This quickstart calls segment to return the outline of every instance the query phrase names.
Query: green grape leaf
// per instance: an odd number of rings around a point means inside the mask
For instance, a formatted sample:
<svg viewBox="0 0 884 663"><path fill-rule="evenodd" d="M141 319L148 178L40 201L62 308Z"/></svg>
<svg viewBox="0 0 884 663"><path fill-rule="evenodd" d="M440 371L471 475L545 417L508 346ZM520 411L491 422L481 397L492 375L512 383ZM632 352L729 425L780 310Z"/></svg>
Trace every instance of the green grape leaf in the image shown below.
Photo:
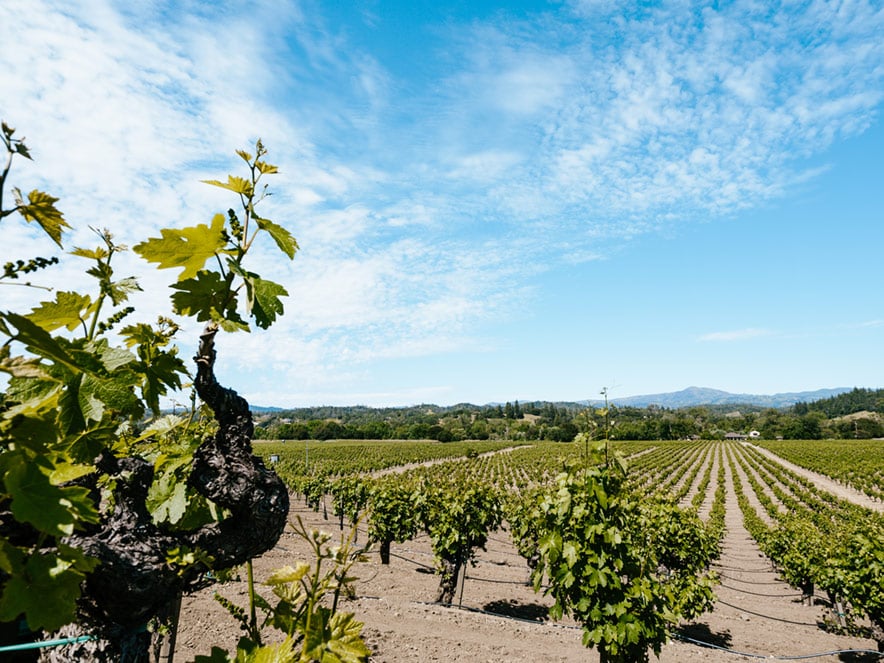
<svg viewBox="0 0 884 663"><path fill-rule="evenodd" d="M101 247L97 247L93 249L87 249L80 247L76 247L69 253L72 255L98 261L107 258L109 254L105 248Z"/></svg>
<svg viewBox="0 0 884 663"><path fill-rule="evenodd" d="M254 318L259 327L266 329L273 323L278 315L282 314L284 309L279 297L289 295L284 287L272 281L261 279L257 274L245 270L235 260L228 260L228 266L231 272L239 276L244 280L247 290L247 310Z"/></svg>
<svg viewBox="0 0 884 663"><path fill-rule="evenodd" d="M24 143L20 141L15 143L15 152L32 161L32 158L28 149Z"/></svg>
<svg viewBox="0 0 884 663"><path fill-rule="evenodd" d="M59 432L56 423L55 393L52 397L46 398L41 401L35 400L9 410L5 414L8 418L3 423L3 432L8 433L20 449L27 449L36 454L46 454L48 443L56 440Z"/></svg>
<svg viewBox="0 0 884 663"><path fill-rule="evenodd" d="M98 356L101 363L108 372L113 372L130 363L135 361L136 357L126 349L110 346L106 339L100 339L97 341L86 345L86 350Z"/></svg>
<svg viewBox="0 0 884 663"><path fill-rule="evenodd" d="M243 651L238 651L237 663L278 663L296 663L302 659L295 650L295 646L291 638L287 638L282 643L274 644L264 645L250 651L242 659ZM333 663L333 659L323 658L323 663Z"/></svg>
<svg viewBox="0 0 884 663"><path fill-rule="evenodd" d="M304 634L304 653L309 659L331 663L362 663L367 660L371 653L362 640L361 635L363 624L355 619L353 614L337 612L325 607L317 607Z"/></svg>
<svg viewBox="0 0 884 663"><path fill-rule="evenodd" d="M85 376L81 382L77 395L78 404L84 421L88 423L89 421L100 422L104 416L105 410L105 403L98 397L96 392L100 389L100 380L91 376Z"/></svg>
<svg viewBox="0 0 884 663"><path fill-rule="evenodd" d="M252 159L252 155L244 150L235 150L236 154L240 156L245 162L250 164Z"/></svg>
<svg viewBox="0 0 884 663"><path fill-rule="evenodd" d="M54 205L59 199L37 190L31 191L28 195L28 203L25 203L19 189L14 189L15 200L19 211L27 222L36 221L58 246L62 246L61 239L63 228L70 228L69 224L65 221L62 214Z"/></svg>
<svg viewBox="0 0 884 663"><path fill-rule="evenodd" d="M15 458L9 460L4 478L7 492L14 495L10 505L16 520L28 522L40 530L54 536L71 535L77 522L98 522L98 514L86 488L75 486L54 486L50 480L51 468L47 468L35 461L18 454Z"/></svg>
<svg viewBox="0 0 884 663"><path fill-rule="evenodd" d="M154 420L147 426L139 437L137 441L142 441L154 435L162 436L167 435L187 422L186 418L176 415L165 415Z"/></svg>
<svg viewBox="0 0 884 663"><path fill-rule="evenodd" d="M74 292L61 291L56 293L56 297L54 301L41 302L39 306L32 309L27 318L47 331L53 331L64 326L68 331L72 331L84 321L85 313L93 303L89 295L84 295Z"/></svg>
<svg viewBox="0 0 884 663"><path fill-rule="evenodd" d="M0 347L0 371L7 373L12 377L25 378L33 378L44 379L49 377L44 368L40 363L38 359L19 356L11 357L10 347L7 344Z"/></svg>
<svg viewBox="0 0 884 663"><path fill-rule="evenodd" d="M263 174L274 174L278 173L278 167L259 160L255 162L255 167Z"/></svg>
<svg viewBox="0 0 884 663"><path fill-rule="evenodd" d="M177 355L175 350L168 352L154 350L155 354L150 362L139 364L136 370L143 378L141 386L142 394L152 412L158 413L160 409L159 398L167 393L169 388L177 389L181 387L181 375L187 375L187 370L185 364Z"/></svg>
<svg viewBox="0 0 884 663"><path fill-rule="evenodd" d="M21 551L13 545L4 537L0 537L0 570L11 575L15 574L17 569L24 565L24 557Z"/></svg>
<svg viewBox="0 0 884 663"><path fill-rule="evenodd" d="M90 464L104 449L113 444L118 437L116 424L113 425L91 428L68 437L64 439L65 446L72 460L79 463Z"/></svg>
<svg viewBox="0 0 884 663"><path fill-rule="evenodd" d="M310 565L305 562L298 562L297 568L289 565L279 568L272 572L265 582L266 585L273 586L284 584L300 582L303 577L309 573L311 569Z"/></svg>
<svg viewBox="0 0 884 663"><path fill-rule="evenodd" d="M203 268L207 260L224 251L226 241L223 234L225 218L222 214L216 214L213 218L210 226L203 224L179 230L173 229L161 229L161 238L151 238L133 247L134 251L150 262L157 263L159 269L183 267L179 280L192 278Z"/></svg>
<svg viewBox="0 0 884 663"><path fill-rule="evenodd" d="M80 404L79 391L82 375L77 375L65 385L65 388L58 398L58 421L61 428L65 435L77 434L83 432L86 428L86 421Z"/></svg>
<svg viewBox="0 0 884 663"><path fill-rule="evenodd" d="M16 574L7 581L0 603L0 620L7 621L13 620L23 612L30 628L53 631L77 618L75 602L80 595L80 585L86 576L69 561L53 553L33 554L27 561L24 574Z"/></svg>
<svg viewBox="0 0 884 663"><path fill-rule="evenodd" d="M291 233L283 227L267 219L264 219L256 216L255 220L259 228L269 233L281 251L285 253L289 259L293 259L296 252L299 248L297 241Z"/></svg>
<svg viewBox="0 0 884 663"><path fill-rule="evenodd" d="M169 287L179 291L172 294L171 298L175 311L180 314L191 317L196 317L197 321L211 321L221 314L222 309L229 307L226 301L230 288L228 283L216 272L204 270L200 270L191 278L180 280Z"/></svg>
<svg viewBox="0 0 884 663"><path fill-rule="evenodd" d="M144 413L144 408L135 392L135 387L140 384L140 377L136 372L128 370L117 370L108 378L89 376L85 376L80 386L79 396L85 420L101 421L96 415L102 414L105 409L116 415L132 416L139 419ZM88 399L88 410L86 402L82 399ZM101 403L100 408L94 401Z"/></svg>
<svg viewBox="0 0 884 663"><path fill-rule="evenodd" d="M229 190L241 195L248 196L253 192L253 188L252 184L249 180L236 176L228 175L228 180L226 184L217 180L202 180L202 182L208 184Z"/></svg>
<svg viewBox="0 0 884 663"><path fill-rule="evenodd" d="M257 325L263 329L267 329L276 319L278 315L282 315L285 310L279 297L289 295L284 287L272 281L256 278L248 283L251 296L251 313L254 317Z"/></svg>
<svg viewBox="0 0 884 663"><path fill-rule="evenodd" d="M29 350L41 356L61 364L78 372L84 370L59 344L47 331L24 316L9 312L0 313L0 318L4 319L18 330L14 335L15 339L27 346Z"/></svg>
<svg viewBox="0 0 884 663"><path fill-rule="evenodd" d="M127 277L110 283L108 287L108 294L115 306L127 301L130 294L137 291L143 291L135 277Z"/></svg>
<svg viewBox="0 0 884 663"><path fill-rule="evenodd" d="M250 332L251 330L249 326L240 316L236 315L235 319L231 318L222 318L216 321L222 330L229 333L237 332L241 331Z"/></svg>
<svg viewBox="0 0 884 663"><path fill-rule="evenodd" d="M215 321L226 331L249 331L249 327L237 312L237 294L231 291L228 283L216 272L202 270L193 278L182 280L170 287L178 291L171 296L173 306L178 314L194 317L199 321Z"/></svg>
<svg viewBox="0 0 884 663"><path fill-rule="evenodd" d="M177 479L174 473L170 472L162 475L159 481L155 481L151 484L145 504L155 523L167 522L171 524L177 523L184 515L187 509L188 499L185 482Z"/></svg>
<svg viewBox="0 0 884 663"><path fill-rule="evenodd" d="M66 462L56 464L49 476L51 484L58 486L68 482L73 481L95 471L95 466L91 464L82 464Z"/></svg>

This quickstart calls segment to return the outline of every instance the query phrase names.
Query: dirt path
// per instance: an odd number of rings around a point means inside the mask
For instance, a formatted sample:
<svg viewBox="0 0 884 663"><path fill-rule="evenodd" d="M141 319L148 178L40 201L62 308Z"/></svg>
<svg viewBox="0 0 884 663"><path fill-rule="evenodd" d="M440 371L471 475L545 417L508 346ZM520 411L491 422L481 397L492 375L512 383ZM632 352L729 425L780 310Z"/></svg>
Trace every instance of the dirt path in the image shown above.
<svg viewBox="0 0 884 663"><path fill-rule="evenodd" d="M459 663L494 662L597 662L598 654L581 646L581 632L572 622L552 623L544 616L551 601L525 585L529 569L512 544L508 531L495 532L465 581L461 610L433 604L439 579L432 573L432 554L426 536L392 548L393 557L390 566L381 565L376 554L355 568L357 598L345 601L343 608L365 623L364 633L374 663L405 663L433 661ZM731 650L727 652L677 640L663 647L661 663L745 661L761 658L813 655L838 650L877 648L872 640L831 634L820 627L825 607L801 605L798 592L779 581L743 526L732 479L733 464L725 454L727 498L726 503L726 535L717 569L721 577L715 609L693 624L685 625L683 636ZM175 663L191 661L196 654L208 654L212 645L232 649L240 635L234 621L212 597L213 588L184 598ZM255 561L256 578L265 578L271 570L307 557L306 545L287 531L276 548ZM301 500L293 500L292 518L299 514L310 526L338 534L337 524L306 508ZM240 605L246 605L246 584L240 580L218 587L222 594ZM878 656L815 656L814 661L874 661ZM705 507L716 487L718 448L709 459L714 464ZM365 531L360 529L359 540L365 540Z"/></svg>

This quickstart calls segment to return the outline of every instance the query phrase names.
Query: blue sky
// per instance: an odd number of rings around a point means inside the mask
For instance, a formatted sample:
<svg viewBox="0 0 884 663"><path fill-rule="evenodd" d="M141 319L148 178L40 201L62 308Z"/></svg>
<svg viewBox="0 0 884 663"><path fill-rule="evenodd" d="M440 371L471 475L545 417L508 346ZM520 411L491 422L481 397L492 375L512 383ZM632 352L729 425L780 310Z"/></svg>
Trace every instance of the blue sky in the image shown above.
<svg viewBox="0 0 884 663"><path fill-rule="evenodd" d="M195 225L230 205L221 192L198 182L236 169L235 151L262 137L280 170L266 215L292 230L302 249L291 264L258 254L261 274L287 286L286 317L272 329L222 338L219 377L259 405L456 403L594 398L604 386L616 397L678 390L693 385L754 394L882 384L884 337L880 265L884 236L884 9L880 2L383 2L63 2L7 0L0 5L0 115L27 138L36 162L17 166L12 183L51 190L75 227L68 246L93 244L88 225L107 227L129 246L167 226ZM170 273L156 272L130 254L118 267L140 277L146 290L135 302L146 320L167 311ZM17 254L50 249L32 230L6 223L2 232ZM19 288L6 288L3 308L25 308L41 297ZM189 323L181 340L188 357L199 328ZM78 284L77 264L60 269L66 283Z"/></svg>

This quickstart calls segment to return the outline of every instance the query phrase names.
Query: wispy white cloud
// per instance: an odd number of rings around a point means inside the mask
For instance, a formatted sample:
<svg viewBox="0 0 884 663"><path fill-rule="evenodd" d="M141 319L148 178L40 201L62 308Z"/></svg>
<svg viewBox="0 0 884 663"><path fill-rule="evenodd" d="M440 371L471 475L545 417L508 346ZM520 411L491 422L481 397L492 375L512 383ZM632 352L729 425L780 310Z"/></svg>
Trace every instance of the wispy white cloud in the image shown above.
<svg viewBox="0 0 884 663"><path fill-rule="evenodd" d="M774 334L772 331L760 328L745 328L747 329L709 333L699 336L697 340L703 342L729 342L750 340L756 338L770 336Z"/></svg>
<svg viewBox="0 0 884 663"><path fill-rule="evenodd" d="M884 327L884 320L869 320L853 324L849 324L842 326L849 329L864 329L873 328Z"/></svg>
<svg viewBox="0 0 884 663"><path fill-rule="evenodd" d="M530 165L517 172L510 185L523 217L586 210L581 223L595 224L602 218L642 215L649 229L675 218L728 214L781 194L803 175L797 158L825 149L836 138L860 133L872 121L882 98L882 46L876 35L884 25L880 9L860 3L839 15L821 15L818 7L779 8L777 12L738 3L716 11L711 8L693 10L675 2L663 4L622 15L609 5L609 21L572 21L561 15L488 38L487 28L476 29L470 46L484 55L473 62L474 77L461 76L458 81L473 81L477 92L462 97L481 103L481 91L505 89L518 101L521 94L507 63L523 56L537 61L537 44L552 44L556 51L555 90L548 95L555 107L539 122L523 121L520 113L492 101L465 114L481 125L483 145L520 133L530 137L528 144L517 141ZM820 24L828 27L838 38L819 38ZM597 4L578 5L597 19Z"/></svg>

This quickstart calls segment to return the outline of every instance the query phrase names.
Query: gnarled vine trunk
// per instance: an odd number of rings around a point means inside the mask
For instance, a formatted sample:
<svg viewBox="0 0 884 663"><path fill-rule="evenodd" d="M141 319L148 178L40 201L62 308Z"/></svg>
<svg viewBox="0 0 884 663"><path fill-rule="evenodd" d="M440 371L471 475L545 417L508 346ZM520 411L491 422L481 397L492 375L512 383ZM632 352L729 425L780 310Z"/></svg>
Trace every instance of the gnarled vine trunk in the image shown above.
<svg viewBox="0 0 884 663"><path fill-rule="evenodd" d="M148 621L167 610L180 594L204 583L202 570L197 566L174 570L166 561L168 551L176 547L198 548L212 556L215 569L236 566L274 547L285 527L289 506L288 490L279 477L251 452L253 425L247 401L232 390L222 387L214 376L216 327L209 325L200 338L195 385L198 395L213 411L219 426L216 434L202 443L195 454L189 483L198 492L230 513L225 519L187 532L168 531L155 525L144 503L153 478L153 465L140 458L118 459L107 453L98 460L99 469L115 477L114 507L95 528L72 535L65 542L100 560L100 565L87 577L79 607L80 623L63 628L56 637L95 636L93 640L42 651L42 662L81 661L97 663L141 663L150 661L150 635L145 628Z"/></svg>

